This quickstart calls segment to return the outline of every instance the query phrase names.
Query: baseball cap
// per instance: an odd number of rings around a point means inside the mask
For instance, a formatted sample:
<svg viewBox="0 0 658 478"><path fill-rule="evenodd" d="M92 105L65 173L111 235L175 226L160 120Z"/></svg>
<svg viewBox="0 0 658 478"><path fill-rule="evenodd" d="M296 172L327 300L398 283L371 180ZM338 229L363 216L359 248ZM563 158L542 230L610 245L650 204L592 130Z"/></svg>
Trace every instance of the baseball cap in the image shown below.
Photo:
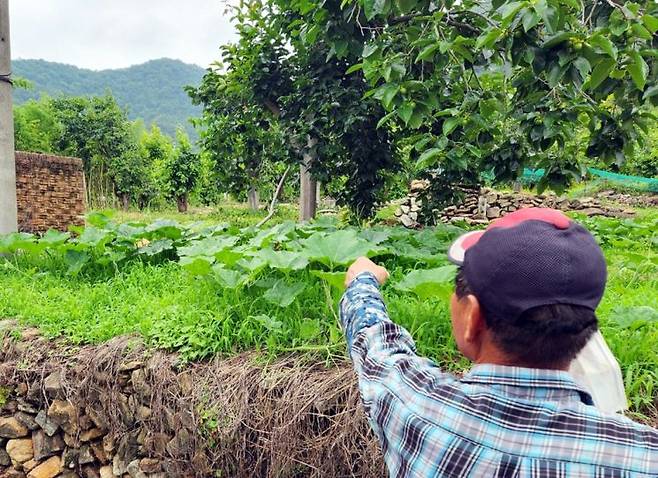
<svg viewBox="0 0 658 478"><path fill-rule="evenodd" d="M582 306L595 310L602 298L607 276L605 259L600 248L591 234L581 225L573 221L562 212L548 208L524 208L509 214L493 222L483 231L472 231L461 236L448 249L448 259L462 268L468 284L485 308L498 317L514 320L524 312L535 307L552 304L569 304Z"/></svg>

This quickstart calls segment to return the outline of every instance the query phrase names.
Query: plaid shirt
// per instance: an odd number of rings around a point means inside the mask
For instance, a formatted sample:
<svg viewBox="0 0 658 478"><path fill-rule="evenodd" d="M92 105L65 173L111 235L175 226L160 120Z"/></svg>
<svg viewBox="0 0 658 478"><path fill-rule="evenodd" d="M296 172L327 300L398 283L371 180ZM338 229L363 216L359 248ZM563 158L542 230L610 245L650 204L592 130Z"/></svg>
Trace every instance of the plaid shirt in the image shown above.
<svg viewBox="0 0 658 478"><path fill-rule="evenodd" d="M429 360L418 356L409 332L390 321L374 275L362 273L351 283L341 301L340 314L351 358L359 378L360 393L372 427L380 441L391 477L597 477L658 477L658 431L636 423L620 415L600 413L592 404L591 398L566 372L491 365L477 365L462 378L443 372Z"/></svg>

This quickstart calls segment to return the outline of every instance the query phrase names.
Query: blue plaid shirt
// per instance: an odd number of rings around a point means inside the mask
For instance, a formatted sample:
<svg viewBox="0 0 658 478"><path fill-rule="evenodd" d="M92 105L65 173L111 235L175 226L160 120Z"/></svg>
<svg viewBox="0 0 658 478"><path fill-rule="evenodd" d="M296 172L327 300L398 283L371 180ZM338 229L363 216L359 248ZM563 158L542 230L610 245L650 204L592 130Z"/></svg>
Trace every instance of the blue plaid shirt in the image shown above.
<svg viewBox="0 0 658 478"><path fill-rule="evenodd" d="M348 344L348 349L358 376L361 396L372 427L381 443L386 463L391 477L637 477L658 477L658 431L636 423L620 415L602 413L593 406L591 398L566 372L491 365L476 365L462 378L443 372L429 360L418 356L410 334L389 319L376 279L370 273L362 273L351 283L341 301L340 316Z"/></svg>

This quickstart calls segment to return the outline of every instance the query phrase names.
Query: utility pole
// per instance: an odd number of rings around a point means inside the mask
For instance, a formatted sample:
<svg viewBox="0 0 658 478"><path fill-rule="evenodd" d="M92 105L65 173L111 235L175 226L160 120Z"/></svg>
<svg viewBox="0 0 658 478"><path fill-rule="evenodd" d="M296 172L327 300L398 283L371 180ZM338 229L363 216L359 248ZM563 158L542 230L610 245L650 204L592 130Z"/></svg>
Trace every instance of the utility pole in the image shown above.
<svg viewBox="0 0 658 478"><path fill-rule="evenodd" d="M14 133L12 101L11 68L9 9L8 0L0 0L0 234L17 231L17 211Z"/></svg>
<svg viewBox="0 0 658 478"><path fill-rule="evenodd" d="M300 221L308 221L315 218L317 206L317 191L316 182L312 177L310 171L313 161L317 160L314 148L318 141L309 137L307 143L307 149L303 154L303 160L300 166Z"/></svg>

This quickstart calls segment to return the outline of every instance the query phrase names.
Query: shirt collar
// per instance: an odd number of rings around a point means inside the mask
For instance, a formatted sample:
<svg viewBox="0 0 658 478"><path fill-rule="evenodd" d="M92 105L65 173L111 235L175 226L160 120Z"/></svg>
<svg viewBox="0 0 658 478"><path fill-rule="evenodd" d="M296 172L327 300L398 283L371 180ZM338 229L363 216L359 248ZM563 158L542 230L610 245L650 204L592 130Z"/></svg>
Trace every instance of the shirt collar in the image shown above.
<svg viewBox="0 0 658 478"><path fill-rule="evenodd" d="M466 383L496 385L501 386L527 388L530 396L534 388L536 391L550 389L576 392L582 402L588 405L593 405L592 397L586 390L577 384L568 372L559 370L539 369L507 366L490 364L476 364L463 377L461 381Z"/></svg>

